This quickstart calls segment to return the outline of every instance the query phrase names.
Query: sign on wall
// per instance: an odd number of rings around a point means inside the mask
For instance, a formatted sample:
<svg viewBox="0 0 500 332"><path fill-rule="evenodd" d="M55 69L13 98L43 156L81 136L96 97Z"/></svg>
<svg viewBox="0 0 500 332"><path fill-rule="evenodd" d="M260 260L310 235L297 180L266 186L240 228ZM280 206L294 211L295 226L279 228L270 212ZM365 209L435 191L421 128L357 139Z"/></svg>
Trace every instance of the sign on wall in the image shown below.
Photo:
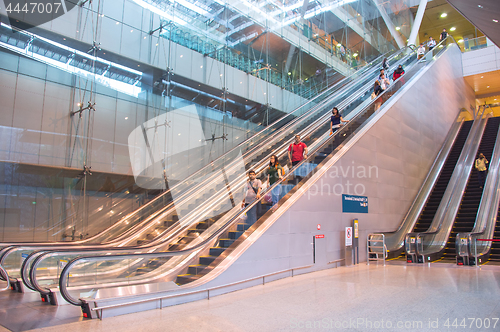
<svg viewBox="0 0 500 332"><path fill-rule="evenodd" d="M368 213L368 197L364 196L349 195L343 194L342 197L342 212L345 213Z"/></svg>
<svg viewBox="0 0 500 332"><path fill-rule="evenodd" d="M352 243L353 236L353 232L352 227L346 227L345 230L345 246L352 246L353 242Z"/></svg>

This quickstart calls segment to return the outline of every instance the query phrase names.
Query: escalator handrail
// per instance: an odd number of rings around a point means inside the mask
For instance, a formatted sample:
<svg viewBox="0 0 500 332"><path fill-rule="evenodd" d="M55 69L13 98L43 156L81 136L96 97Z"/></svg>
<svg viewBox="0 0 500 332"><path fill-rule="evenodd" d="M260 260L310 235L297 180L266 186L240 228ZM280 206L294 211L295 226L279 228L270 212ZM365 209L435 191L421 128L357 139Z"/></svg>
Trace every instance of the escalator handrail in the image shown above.
<svg viewBox="0 0 500 332"><path fill-rule="evenodd" d="M157 241L151 242L144 246L138 247L107 248L108 251L100 250L93 248L89 248L86 250L71 249L62 251L58 250L57 255L63 255L66 253L86 251L91 251L96 254L106 254L110 250L114 251L127 252L140 249L145 250L162 244L166 241L163 237ZM36 261L31 265L31 270L36 271L36 265L42 260L47 257L52 255L56 255L55 251L47 251L43 257L36 257L36 255L31 255L25 260L29 261L34 260ZM24 269L21 271L21 275L26 275L30 276L30 279L36 279L36 275L30 271L28 274ZM320 118L313 123L307 127L318 127L313 124L319 122L320 126L324 124L324 119ZM178 235L178 233L183 231L183 229L179 229L178 231L173 233L169 235L169 240ZM363 92L360 92L357 94L351 95L352 98L356 99L358 94L363 95ZM37 287L37 282L29 281L36 287ZM342 102L346 104L351 101L347 99ZM400 61L404 61L409 58L407 56ZM364 86L371 87L371 83ZM24 264L24 268L28 268L28 265ZM285 147L288 146L288 143L282 145ZM317 129L312 129L311 132L315 131ZM38 289L41 293L44 290ZM409 55L411 58L412 54Z"/></svg>
<svg viewBox="0 0 500 332"><path fill-rule="evenodd" d="M420 214L427 202L429 196L432 192L433 188L441 173L449 153L451 150L458 136L458 133L464 121L463 114L459 113L456 120L450 129L444 143L438 153L438 157L434 161L415 197L402 222L396 230L391 232L382 232L386 238L386 242L388 246L388 251L393 251L401 249L404 245L406 233L405 229L412 229L417 221ZM388 241L391 237L396 236L402 232L405 232L401 239L395 243L393 247L389 247Z"/></svg>
<svg viewBox="0 0 500 332"><path fill-rule="evenodd" d="M473 256L472 243L472 236L479 237L492 238L495 229L494 225L496 221L500 202L500 126L497 133L494 149L491 158L491 163L488 170L487 180L484 186L484 192L483 192L473 228L471 232L461 233L457 233L456 237L457 239L464 238L468 238L467 251L469 257ZM486 246L481 254L482 255L489 251L492 244L491 242L487 242ZM483 235L488 228L491 234ZM486 222L481 221L486 220Z"/></svg>
<svg viewBox="0 0 500 332"><path fill-rule="evenodd" d="M143 246L139 248L135 247L129 248L124 248L126 247L116 249L116 251L128 251L140 249L144 249L151 248L154 244L155 246L158 242L162 243L164 242L163 237L162 240L158 239L158 241L147 246ZM33 275L31 272L26 274L24 269L21 270L21 275L29 275L29 279L36 279L36 277L32 277ZM30 255L29 260L37 258L37 262L38 262L45 257L39 257L31 256ZM87 250L79 250L82 251L91 251L95 252L95 248L90 248ZM30 282L35 286L33 287L37 287L37 283L30 280L29 283ZM72 250L63 251L66 252L73 251L73 252L78 250L76 249ZM174 234L169 237L171 237L176 235L176 233L174 233ZM27 266L25 263L24 265L25 269ZM34 266L35 265L31 265L32 270ZM108 248L108 250L113 250L110 248ZM408 59L408 56L404 57ZM24 282L27 284L28 286L28 282ZM41 290L38 291L42 292ZM181 231L183 230L178 230Z"/></svg>
<svg viewBox="0 0 500 332"><path fill-rule="evenodd" d="M61 273L59 280L59 288L62 296L70 303L76 305L81 305L81 303L71 297L67 289L67 279L71 268L79 262L86 261L97 261L108 260L112 258L126 259L167 257L183 255L200 249L224 233L229 227L233 226L235 222L239 221L241 216L246 213L260 201L254 201L243 209L236 215L232 217L222 226L215 232L202 242L192 247L181 250L158 253L149 253L131 254L117 255L95 256L83 256L72 259L65 267ZM346 125L341 128L333 135L327 139L319 146L305 159L300 162L290 170L291 174L305 163L310 161L315 158L315 152L320 151L328 145L336 136L340 135L350 127ZM354 116L350 121L354 121L363 115L364 111L373 105L377 101L374 99ZM267 189L265 193L269 193L275 188L283 182L282 178ZM36 262L34 262L31 270L36 273ZM380 96L391 90L386 89ZM32 279L36 282L36 276Z"/></svg>
<svg viewBox="0 0 500 332"><path fill-rule="evenodd" d="M447 188L445 194L449 193L449 197L443 197L444 201L442 200L434 218L433 223L438 223L436 229L432 231L409 233L407 236L415 237L422 248L422 253L416 245L416 254L421 255L428 254L423 248L424 243L422 238L425 237L438 235L442 230L443 223L450 218L450 213L456 214L460 202L457 205L449 206L460 197L460 201L463 196L463 190L458 186L466 185L476 153L472 153L474 149L475 142L479 140L480 141L487 119L482 116L474 121L473 127L470 132L465 145L459 158L456 165L460 167L457 172L456 166ZM443 214L441 217L436 216L442 204L446 204L442 208ZM452 186L448 189L450 182ZM453 227L453 223L448 227ZM439 246L443 246L442 242ZM446 239L443 243L446 244Z"/></svg>
<svg viewBox="0 0 500 332"><path fill-rule="evenodd" d="M176 237L184 229L179 229L171 234L170 233L167 239L164 237L151 242L143 246L139 246L116 248L103 248L82 246L82 248L71 248L54 251L55 250L46 251L41 255L37 252L33 253L26 258L21 269L21 275L26 284L29 288L33 287L39 292L44 293L43 289L39 287L37 281L33 282L32 279L36 279L36 266L44 259L48 257L52 257L55 255L64 255L68 253L83 252L88 251L94 254L106 254L112 251L116 253L119 252L123 252L127 253L131 251L141 250L145 250L153 248L163 244L168 240ZM315 131L318 125L315 123L324 124L324 119L320 118L312 123L304 130L309 130L311 133ZM363 91L350 95L351 99L356 99L358 95L362 95ZM352 100L348 99L344 99L340 105L348 104ZM288 146L288 143L284 143L282 147ZM37 249L44 249L43 246ZM28 264L32 261L34 262L30 265ZM30 272L26 271L30 267ZM25 280L27 275L29 280ZM309 132L307 132L303 135L307 135ZM325 101L327 104L329 101Z"/></svg>
<svg viewBox="0 0 500 332"><path fill-rule="evenodd" d="M2 280L6 281L7 284L5 288L1 288L0 291L4 291L9 289L10 287L10 279L8 277L7 271L4 269L2 265L0 265L0 276L2 276Z"/></svg>
<svg viewBox="0 0 500 332"><path fill-rule="evenodd" d="M338 82L334 85L296 109L280 118L264 129L248 138L227 152L215 159L209 164L189 176L185 179L183 181L193 178L208 167L210 167L212 163L235 151L243 145L269 127L277 123L286 117L291 116L294 112L308 104L313 102L313 101L321 96L326 94L343 82L350 79L355 75L359 74L359 71L356 72ZM90 242L95 238L105 232L109 231L114 226L119 224L119 221L105 230L89 238L68 243L66 242L42 242L21 244L26 247L31 246L49 246L47 247L62 245L77 245ZM155 202L167 194L178 185L176 184L175 186L161 194L157 197L139 208L123 217L122 220L125 220L135 215ZM387 55L388 52L374 60L364 67L361 76L367 76L368 71L372 71L376 69L375 67L369 68L377 60L383 56ZM296 119L286 124L289 127L306 116L315 111L314 106L311 110L306 112ZM406 49L402 49L396 52L391 56L392 58ZM355 82L354 80L347 83L343 83L342 89L343 88L350 83ZM266 141L267 142L256 144L260 146L268 143L269 137ZM244 153L251 153L253 150L249 150ZM20 244L11 244L13 246L20 245ZM257 149L257 146L252 149ZM114 243L114 240L109 242Z"/></svg>
<svg viewBox="0 0 500 332"><path fill-rule="evenodd" d="M102 247L97 246L95 247L91 247L83 246L81 249L74 246L65 250L67 248L54 248L63 250L56 250L61 255L74 252L91 251L96 254L100 253L104 254L111 250L113 251L128 252L134 250L146 250L153 247L164 244L166 240L162 233L162 237L143 246L139 246L116 248ZM28 264L35 259L37 263L49 255L48 251L46 256L40 257L38 253L33 253L26 259L21 268L21 276L25 282L25 283L30 289L32 284L36 289L37 283L29 280L37 277L32 277L33 273L25 271L28 268L32 268L35 266ZM168 240L170 240L184 230L179 228L177 231L168 235ZM320 126L325 122L321 117L305 129L315 127L315 123L320 122ZM351 95L350 97L355 99L358 94L362 94L362 92L358 92L360 93ZM348 98L342 102L346 104L350 102ZM36 249L44 249L42 246ZM372 84L370 83L364 86L369 86ZM409 57L407 55L403 60ZM52 249L50 253L54 254ZM27 275L29 279L25 280ZM328 99L325 103L329 103ZM103 248L107 248L106 252ZM288 143L283 145L287 146ZM319 108L321 105L317 105ZM44 290L38 290L41 292Z"/></svg>

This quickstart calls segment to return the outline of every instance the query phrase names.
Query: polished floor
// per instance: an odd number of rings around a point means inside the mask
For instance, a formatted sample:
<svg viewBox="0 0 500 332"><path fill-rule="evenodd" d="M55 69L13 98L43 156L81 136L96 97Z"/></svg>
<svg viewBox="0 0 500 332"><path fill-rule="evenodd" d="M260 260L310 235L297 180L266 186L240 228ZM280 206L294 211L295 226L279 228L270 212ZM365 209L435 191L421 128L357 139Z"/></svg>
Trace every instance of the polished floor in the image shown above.
<svg viewBox="0 0 500 332"><path fill-rule="evenodd" d="M408 265L394 262L387 265L360 265L352 267L341 267L284 279L204 300L161 309L97 320L82 320L79 308L68 306L53 307L39 302L37 298L15 293L1 294L0 301L0 326L0 332L25 330L73 332L86 331L299 331L345 330L354 331L444 331L456 330L500 331L500 267L459 267L449 264Z"/></svg>

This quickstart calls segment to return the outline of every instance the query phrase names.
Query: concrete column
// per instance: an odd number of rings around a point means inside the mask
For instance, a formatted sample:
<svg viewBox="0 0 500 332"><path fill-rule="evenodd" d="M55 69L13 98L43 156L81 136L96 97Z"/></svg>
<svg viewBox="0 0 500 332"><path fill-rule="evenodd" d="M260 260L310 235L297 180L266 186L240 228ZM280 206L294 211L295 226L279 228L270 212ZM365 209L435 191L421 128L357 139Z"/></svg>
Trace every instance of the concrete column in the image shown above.
<svg viewBox="0 0 500 332"><path fill-rule="evenodd" d="M420 0L420 2L416 15L412 28L408 42L408 45L416 45L416 41L418 34L418 33L423 17L428 0Z"/></svg>

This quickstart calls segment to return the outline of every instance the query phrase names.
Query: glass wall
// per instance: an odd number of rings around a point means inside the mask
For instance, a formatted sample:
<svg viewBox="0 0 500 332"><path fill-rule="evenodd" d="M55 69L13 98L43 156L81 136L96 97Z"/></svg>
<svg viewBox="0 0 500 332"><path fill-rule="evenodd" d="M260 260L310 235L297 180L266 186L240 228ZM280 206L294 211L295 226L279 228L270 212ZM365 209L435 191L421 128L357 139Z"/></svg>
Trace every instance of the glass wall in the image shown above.
<svg viewBox="0 0 500 332"><path fill-rule="evenodd" d="M1 88L0 149L0 164L2 175L0 209L1 241L74 240L95 234L156 195L217 158L257 132L379 56L398 47L375 3L371 0L291 1L244 0L222 1L107 0L87 2L55 20L26 31L14 31L4 16L0 28L0 82ZM409 33L413 16L409 7L411 1L391 1L381 4L403 40ZM151 185L147 180L149 176L165 178L164 183Z"/></svg>

